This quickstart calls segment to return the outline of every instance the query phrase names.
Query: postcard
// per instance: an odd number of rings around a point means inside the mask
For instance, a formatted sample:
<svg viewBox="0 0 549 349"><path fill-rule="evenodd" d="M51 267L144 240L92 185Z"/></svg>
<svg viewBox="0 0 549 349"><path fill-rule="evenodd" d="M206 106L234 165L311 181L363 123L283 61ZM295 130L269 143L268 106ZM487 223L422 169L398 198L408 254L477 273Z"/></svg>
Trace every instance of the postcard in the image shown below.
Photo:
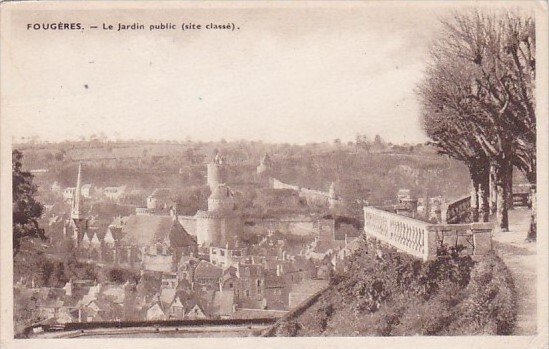
<svg viewBox="0 0 549 349"><path fill-rule="evenodd" d="M548 2L535 1L390 1L244 1L54 1L32 2L15 1L1 3L1 272L1 345L6 348L147 347L398 348L548 348L548 191Z"/></svg>

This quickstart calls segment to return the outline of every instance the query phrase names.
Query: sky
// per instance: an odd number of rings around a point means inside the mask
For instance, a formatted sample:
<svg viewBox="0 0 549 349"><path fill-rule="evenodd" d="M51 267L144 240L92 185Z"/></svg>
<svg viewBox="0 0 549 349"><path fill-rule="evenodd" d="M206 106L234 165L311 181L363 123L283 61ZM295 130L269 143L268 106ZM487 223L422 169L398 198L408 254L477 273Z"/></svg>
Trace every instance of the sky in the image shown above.
<svg viewBox="0 0 549 349"><path fill-rule="evenodd" d="M8 51L3 60L2 113L15 141L37 135L41 140L58 141L101 134L113 139L197 140L206 141L246 139L299 144L340 139L344 141L354 140L357 134L378 135L395 143L426 141L418 120L419 106L413 89L422 78L428 47L439 31L438 18L447 14L448 9L437 6L375 6L375 2L367 6L326 7L319 4L294 7L284 4L277 7L217 8L199 8L171 10L15 11L11 16ZM149 32L148 24L169 23L233 23L241 29L234 31L177 31ZM25 29L28 23L61 22L83 22L85 31L35 31ZM89 25L113 24L116 31L119 22L129 24L136 22L147 26L143 31L121 32L88 29Z"/></svg>

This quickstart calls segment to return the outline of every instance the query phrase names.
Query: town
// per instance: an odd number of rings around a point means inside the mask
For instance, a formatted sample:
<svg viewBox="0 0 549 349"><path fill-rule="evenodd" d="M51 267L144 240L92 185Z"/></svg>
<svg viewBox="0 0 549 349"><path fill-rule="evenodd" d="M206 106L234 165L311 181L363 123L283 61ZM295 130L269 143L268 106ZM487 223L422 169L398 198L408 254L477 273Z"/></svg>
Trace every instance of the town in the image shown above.
<svg viewBox="0 0 549 349"><path fill-rule="evenodd" d="M180 214L169 188L156 188L131 212L103 217L93 211L101 202L120 203L131 191L125 185L99 188L86 180L86 165L80 162L71 187L62 188L56 180L48 190L55 205L46 205L48 240L47 252L64 260L70 255L79 262L105 269L114 268L121 274L132 273L137 277L118 280L71 279L55 287L39 285L32 275L15 280L16 294L31 299L35 296L42 323L91 322L99 321L279 317L327 286L332 275L345 269L345 260L360 243L362 219L345 214L346 199L339 195L334 181L323 191L285 183L273 176L274 161L267 152L258 161L254 173L249 174L250 182L238 182L230 177L231 166L222 154L216 151L207 159L204 185L209 193L205 207L190 215ZM425 217L426 221L440 222L443 197L413 199L409 190L399 190L393 210L399 214ZM246 200L252 200L247 204L261 214L244 214L243 205Z"/></svg>
<svg viewBox="0 0 549 349"><path fill-rule="evenodd" d="M65 204L67 214L50 216L48 227L53 250L60 255L74 253L78 261L134 271L140 275L139 283L99 283L95 280L70 280L62 287L36 287L35 280L22 278L14 286L23 294L37 294L42 319L57 323L125 320L121 314L131 314L131 320L272 317L279 317L327 285L333 271L344 266L344 258L353 251L353 243L360 235L360 222L336 215L341 198L337 195L334 183L325 191L313 190L283 183L271 176L272 161L268 153L263 156L256 169L254 182L239 186L239 195L231 188L225 159L216 153L207 165L207 185L210 191L206 210L199 210L192 216L179 215L174 202L169 199L169 189L156 188L131 215L115 217L103 231L96 223L101 217L88 217L83 210L93 201L118 201L124 196L126 187L106 187L99 191L91 184L86 182L85 166L79 164L73 187L61 188L55 181L50 188ZM242 191L257 192L262 199L255 204L286 209L306 205L324 208L322 214L284 214L276 218L244 219L239 208ZM242 239L246 236L256 237L253 245Z"/></svg>
<svg viewBox="0 0 549 349"><path fill-rule="evenodd" d="M202 8L150 18L171 30L179 18L193 18L211 26L234 17L237 24L219 25L235 34L193 32L206 26L184 22L180 28L192 30L182 37L172 30L154 32L133 41L118 35L104 36L105 44L88 39L99 31L84 31L78 41L45 40L23 26L24 40L15 41L7 56L22 64L9 75L14 87L8 103L1 108L11 120L1 126L10 127L12 174L2 191L12 208L2 207L2 221L10 213L12 225L4 228L3 245L12 249L13 265L3 269L13 280L13 304L2 304L15 338L216 337L371 337L511 335L543 336L540 296L545 291L538 249L544 242L545 218L539 219L542 235L538 245L538 218L548 211L538 194L545 195L546 174L538 171L537 136L547 134L536 123L536 11L439 8L417 4L417 9L336 8L276 9L277 16L263 8L240 12L229 8L209 17ZM111 31L132 29L113 18L90 17ZM61 52L71 52L71 65L53 60ZM18 24L46 20L17 14ZM44 53L35 58L23 43ZM37 76L46 77L35 84L27 84ZM138 31L147 25L134 23Z"/></svg>

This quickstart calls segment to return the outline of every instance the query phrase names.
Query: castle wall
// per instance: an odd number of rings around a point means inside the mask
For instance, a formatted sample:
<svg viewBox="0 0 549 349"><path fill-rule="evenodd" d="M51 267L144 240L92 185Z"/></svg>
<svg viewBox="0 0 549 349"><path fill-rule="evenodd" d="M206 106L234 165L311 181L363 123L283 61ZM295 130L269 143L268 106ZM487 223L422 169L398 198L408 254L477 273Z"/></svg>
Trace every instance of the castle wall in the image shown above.
<svg viewBox="0 0 549 349"><path fill-rule="evenodd" d="M315 232L314 223L312 219L294 220L286 220L282 219L278 220L272 219L261 220L253 221L254 225L244 225L243 230L248 233L260 234L266 231L278 231L284 234L300 235L301 236L309 235Z"/></svg>
<svg viewBox="0 0 549 349"><path fill-rule="evenodd" d="M272 185L274 189L290 189L299 191L300 188L297 186L284 183L274 178L272 180Z"/></svg>
<svg viewBox="0 0 549 349"><path fill-rule="evenodd" d="M298 191L299 196L305 199L309 205L324 205L332 207L337 203L337 199L332 197L329 192L327 192L305 188L301 188L298 186L287 184L278 180L273 178L272 181L272 187L275 189L290 189Z"/></svg>

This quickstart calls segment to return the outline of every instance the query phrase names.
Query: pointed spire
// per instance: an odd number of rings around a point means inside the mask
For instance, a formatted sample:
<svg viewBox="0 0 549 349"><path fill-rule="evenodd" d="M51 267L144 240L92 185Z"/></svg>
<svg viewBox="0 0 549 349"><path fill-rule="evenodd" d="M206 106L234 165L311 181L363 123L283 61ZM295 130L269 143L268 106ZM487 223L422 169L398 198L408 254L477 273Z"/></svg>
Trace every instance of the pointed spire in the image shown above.
<svg viewBox="0 0 549 349"><path fill-rule="evenodd" d="M333 198L337 197L336 196L335 189L335 182L331 182L331 184L329 190L329 196Z"/></svg>
<svg viewBox="0 0 549 349"><path fill-rule="evenodd" d="M173 205L170 209L170 215L172 216L172 220L175 222L178 222L178 217L176 205Z"/></svg>
<svg viewBox="0 0 549 349"><path fill-rule="evenodd" d="M269 154L266 152L261 160L261 164L267 165L271 165L271 160Z"/></svg>
<svg viewBox="0 0 549 349"><path fill-rule="evenodd" d="M72 220L73 219L80 219L80 207L81 185L81 163L79 163L78 172L77 183L73 196L71 215Z"/></svg>

